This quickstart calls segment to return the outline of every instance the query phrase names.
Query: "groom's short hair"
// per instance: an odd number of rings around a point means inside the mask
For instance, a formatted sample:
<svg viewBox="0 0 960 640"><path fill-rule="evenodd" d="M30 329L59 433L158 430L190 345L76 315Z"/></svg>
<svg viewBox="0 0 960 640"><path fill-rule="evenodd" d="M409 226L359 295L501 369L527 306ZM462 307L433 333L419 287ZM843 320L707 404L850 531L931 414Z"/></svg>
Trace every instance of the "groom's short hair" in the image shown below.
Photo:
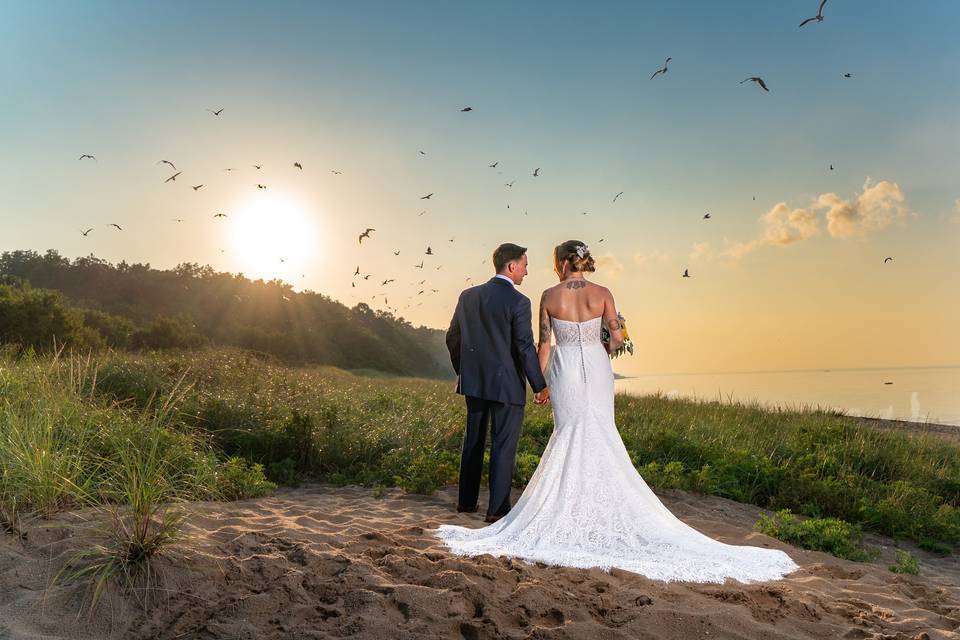
<svg viewBox="0 0 960 640"><path fill-rule="evenodd" d="M511 261L518 260L526 253L527 249L518 245L510 243L504 243L497 247L493 253L493 264L497 273L501 272Z"/></svg>

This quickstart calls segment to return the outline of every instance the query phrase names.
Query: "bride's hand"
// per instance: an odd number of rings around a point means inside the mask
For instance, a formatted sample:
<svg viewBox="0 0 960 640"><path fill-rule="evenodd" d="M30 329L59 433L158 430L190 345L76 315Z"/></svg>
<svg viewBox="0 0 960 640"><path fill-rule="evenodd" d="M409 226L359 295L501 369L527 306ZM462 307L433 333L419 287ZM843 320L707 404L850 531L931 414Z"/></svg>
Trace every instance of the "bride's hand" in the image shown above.
<svg viewBox="0 0 960 640"><path fill-rule="evenodd" d="M550 394L548 388L545 388L539 392L535 393L534 400L535 404L546 404L549 400Z"/></svg>

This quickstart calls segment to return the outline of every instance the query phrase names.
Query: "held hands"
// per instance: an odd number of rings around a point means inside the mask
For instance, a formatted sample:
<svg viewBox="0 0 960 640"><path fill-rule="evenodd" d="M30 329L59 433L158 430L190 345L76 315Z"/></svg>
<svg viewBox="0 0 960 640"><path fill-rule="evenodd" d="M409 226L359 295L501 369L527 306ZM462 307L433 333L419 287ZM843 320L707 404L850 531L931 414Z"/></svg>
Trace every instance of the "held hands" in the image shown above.
<svg viewBox="0 0 960 640"><path fill-rule="evenodd" d="M550 395L549 388L545 388L534 395L534 403L540 405L545 404L549 401Z"/></svg>

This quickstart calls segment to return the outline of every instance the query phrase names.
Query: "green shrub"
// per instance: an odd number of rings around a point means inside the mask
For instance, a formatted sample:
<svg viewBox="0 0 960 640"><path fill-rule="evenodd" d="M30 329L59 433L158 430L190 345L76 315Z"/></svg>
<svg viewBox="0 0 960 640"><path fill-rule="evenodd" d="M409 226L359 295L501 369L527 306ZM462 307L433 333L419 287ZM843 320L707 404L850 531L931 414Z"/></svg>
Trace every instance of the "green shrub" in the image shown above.
<svg viewBox="0 0 960 640"><path fill-rule="evenodd" d="M451 452L439 451L419 451L411 460L402 474L395 478L396 484L407 492L423 494L429 494L441 487L452 483L456 481L459 469L459 457Z"/></svg>
<svg viewBox="0 0 960 640"><path fill-rule="evenodd" d="M835 518L812 518L801 520L785 508L771 517L763 514L754 528L763 533L804 548L827 552L842 558L858 561L867 561L872 556L862 548L862 535L859 527Z"/></svg>
<svg viewBox="0 0 960 640"><path fill-rule="evenodd" d="M908 551L897 548L896 553L896 562L889 566L889 570L896 573L915 575L920 575L918 560Z"/></svg>
<svg viewBox="0 0 960 640"><path fill-rule="evenodd" d="M230 501L248 498L259 498L270 494L278 486L265 477L262 464L256 463L251 464L247 461L234 455L219 466L217 472L217 493L222 499Z"/></svg>

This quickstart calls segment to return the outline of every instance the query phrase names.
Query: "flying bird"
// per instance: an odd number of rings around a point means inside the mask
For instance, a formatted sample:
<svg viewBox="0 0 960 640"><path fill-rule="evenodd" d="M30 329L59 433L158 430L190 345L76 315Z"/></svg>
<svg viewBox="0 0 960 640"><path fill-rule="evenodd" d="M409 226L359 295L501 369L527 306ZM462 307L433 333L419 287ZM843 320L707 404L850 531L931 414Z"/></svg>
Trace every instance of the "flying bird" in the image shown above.
<svg viewBox="0 0 960 640"><path fill-rule="evenodd" d="M90 228L85 231L82 230L80 231L82 235L86 237L93 229L94 228Z"/></svg>
<svg viewBox="0 0 960 640"><path fill-rule="evenodd" d="M259 189L266 189L266 185L260 184L258 182L257 187Z"/></svg>
<svg viewBox="0 0 960 640"><path fill-rule="evenodd" d="M512 187L515 182L515 180L512 181L508 183L503 183L508 187Z"/></svg>
<svg viewBox="0 0 960 640"><path fill-rule="evenodd" d="M688 269L685 269L683 273L682 277L687 278L691 277L688 272Z"/></svg>
<svg viewBox="0 0 960 640"><path fill-rule="evenodd" d="M184 219L180 218L174 218L176 219L171 219L172 221L180 223L184 221Z"/></svg>
<svg viewBox="0 0 960 640"><path fill-rule="evenodd" d="M217 116L221 115L219 114L225 109L221 108L215 111L210 109L206 109L209 111L214 115Z"/></svg>
<svg viewBox="0 0 960 640"><path fill-rule="evenodd" d="M115 223L111 223L107 226L112 226L117 228L117 229L121 231L123 230L121 226Z"/></svg>
<svg viewBox="0 0 960 640"><path fill-rule="evenodd" d="M175 181L176 177L182 173L182 171L179 171L174 174L166 179L164 182L167 183L165 182Z"/></svg>
<svg viewBox="0 0 960 640"><path fill-rule="evenodd" d="M668 64L672 58L668 57L665 61L664 66L656 71L651 75L650 80L661 74L666 74L668 70Z"/></svg>
<svg viewBox="0 0 960 640"><path fill-rule="evenodd" d="M415 265L415 268L423 269L424 263L422 260L419 264Z"/></svg>
<svg viewBox="0 0 960 640"><path fill-rule="evenodd" d="M625 192L622 191L617 194L614 197L612 201L614 204L620 196Z"/></svg>
<svg viewBox="0 0 960 640"><path fill-rule="evenodd" d="M381 283L383 287L384 286L390 283L396 281L393 279L388 279L386 280L385 280Z"/></svg>
<svg viewBox="0 0 960 640"><path fill-rule="evenodd" d="M419 150L419 154L422 155L426 155L424 151L423 150Z"/></svg>
<svg viewBox="0 0 960 640"><path fill-rule="evenodd" d="M392 253L396 256L398 256L400 253L400 251L395 251Z"/></svg>
<svg viewBox="0 0 960 640"><path fill-rule="evenodd" d="M358 265L354 274L354 276L356 276L360 274L360 270L359 265Z"/></svg>
<svg viewBox="0 0 960 640"><path fill-rule="evenodd" d="M765 83L761 77L749 77L739 83L740 84L750 81L757 83L763 90L769 92L769 90Z"/></svg>
<svg viewBox="0 0 960 640"><path fill-rule="evenodd" d="M539 167L534 170L533 175L534 177L538 177L540 168Z"/></svg>
<svg viewBox="0 0 960 640"><path fill-rule="evenodd" d="M342 171L335 170L331 170L331 173L338 175L342 174Z"/></svg>
<svg viewBox="0 0 960 640"><path fill-rule="evenodd" d="M844 73L843 76L845 78L852 78L852 74L850 73Z"/></svg>
<svg viewBox="0 0 960 640"><path fill-rule="evenodd" d="M192 186L191 188L195 191L196 191L203 187L205 185L201 184L200 185Z"/></svg>
<svg viewBox="0 0 960 640"><path fill-rule="evenodd" d="M884 265L887 261L891 261L894 259L891 257L886 257L883 262L884 262Z"/></svg>
<svg viewBox="0 0 960 640"><path fill-rule="evenodd" d="M499 161L495 161L495 162L489 165L488 164L489 168L496 168L499 163Z"/></svg>
<svg viewBox="0 0 960 640"><path fill-rule="evenodd" d="M806 19L801 22L799 26L802 27L811 21L822 22L824 18L822 12L827 0L821 0L818 10L818 12L816 16Z"/></svg>
<svg viewBox="0 0 960 640"><path fill-rule="evenodd" d="M223 213L218 213L213 215L214 218L223 217L227 217L227 214Z"/></svg>
<svg viewBox="0 0 960 640"><path fill-rule="evenodd" d="M420 198L421 199L429 199L434 195L432 192Z"/></svg>
<svg viewBox="0 0 960 640"><path fill-rule="evenodd" d="M262 165L251 164L253 165L250 165L258 170L261 170L262 166Z"/></svg>
<svg viewBox="0 0 960 640"><path fill-rule="evenodd" d="M159 164L163 163L167 164L175 171L177 170L174 164L171 162L167 160L161 160L156 163Z"/></svg>
<svg viewBox="0 0 960 640"><path fill-rule="evenodd" d="M883 385L891 385L894 383L891 381L887 381L883 383L885 384Z"/></svg>
<svg viewBox="0 0 960 640"><path fill-rule="evenodd" d="M468 106L465 107L461 109L461 112L469 112L473 110L472 107Z"/></svg>
<svg viewBox="0 0 960 640"><path fill-rule="evenodd" d="M89 158L95 160L96 162L96 159L94 155L88 154L84 154L79 157L79 160L81 160L85 158Z"/></svg>
<svg viewBox="0 0 960 640"><path fill-rule="evenodd" d="M228 172L233 170L233 168L226 168L224 169L223 170L223 171L227 171Z"/></svg>
<svg viewBox="0 0 960 640"><path fill-rule="evenodd" d="M418 213L418 217L420 217L427 213L427 212L428 211L424 210Z"/></svg>
<svg viewBox="0 0 960 640"><path fill-rule="evenodd" d="M430 246L428 246L425 252L425 255L434 255Z"/></svg>
<svg viewBox="0 0 960 640"><path fill-rule="evenodd" d="M709 212L705 214L704 214L703 218L705 219L709 219L711 218L711 214Z"/></svg>
<svg viewBox="0 0 960 640"><path fill-rule="evenodd" d="M368 280L371 276L373 274L368 274L363 277L364 280Z"/></svg>
<svg viewBox="0 0 960 640"><path fill-rule="evenodd" d="M371 228L366 228L365 231L360 234L358 240L359 244L362 244L362 240L365 238L370 238L370 232L375 231L375 229Z"/></svg>
<svg viewBox="0 0 960 640"><path fill-rule="evenodd" d="M299 162L294 162L293 165L294 167L300 169L302 172L303 167L302 166Z"/></svg>

